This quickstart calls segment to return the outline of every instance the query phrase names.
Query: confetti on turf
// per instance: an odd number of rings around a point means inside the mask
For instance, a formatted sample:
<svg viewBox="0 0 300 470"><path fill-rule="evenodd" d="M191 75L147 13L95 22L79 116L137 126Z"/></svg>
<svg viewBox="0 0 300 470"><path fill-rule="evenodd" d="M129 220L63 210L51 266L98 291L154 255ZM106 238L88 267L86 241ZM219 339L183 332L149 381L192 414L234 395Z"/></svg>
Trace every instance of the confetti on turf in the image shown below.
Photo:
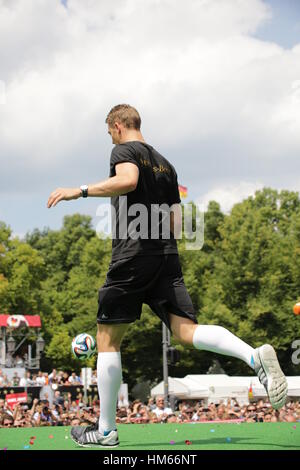
<svg viewBox="0 0 300 470"><path fill-rule="evenodd" d="M32 440L28 443L31 445L35 444L34 443L34 439L32 442Z"/></svg>
<svg viewBox="0 0 300 470"><path fill-rule="evenodd" d="M33 436L29 439L31 440L35 440L36 438L36 436Z"/></svg>
<svg viewBox="0 0 300 470"><path fill-rule="evenodd" d="M177 428L175 431L176 432L178 432Z"/></svg>
<svg viewBox="0 0 300 470"><path fill-rule="evenodd" d="M213 429L211 429L210 432L215 432L215 430Z"/></svg>
<svg viewBox="0 0 300 470"><path fill-rule="evenodd" d="M65 436L65 439L68 439L68 436Z"/></svg>
<svg viewBox="0 0 300 470"><path fill-rule="evenodd" d="M185 440L185 444L187 445L191 445L193 443L191 441L187 440Z"/></svg>
<svg viewBox="0 0 300 470"><path fill-rule="evenodd" d="M229 437L227 437L226 440L227 442L231 442L231 438Z"/></svg>
<svg viewBox="0 0 300 470"><path fill-rule="evenodd" d="M296 426L293 426L293 429L296 429Z"/></svg>
<svg viewBox="0 0 300 470"><path fill-rule="evenodd" d="M28 445L24 446L24 449L29 449L30 447L31 446Z"/></svg>
<svg viewBox="0 0 300 470"><path fill-rule="evenodd" d="M49 435L49 437L51 440L54 436L53 435Z"/></svg>
<svg viewBox="0 0 300 470"><path fill-rule="evenodd" d="M170 441L171 446L172 445L175 444L175 441L171 440L173 441Z"/></svg>

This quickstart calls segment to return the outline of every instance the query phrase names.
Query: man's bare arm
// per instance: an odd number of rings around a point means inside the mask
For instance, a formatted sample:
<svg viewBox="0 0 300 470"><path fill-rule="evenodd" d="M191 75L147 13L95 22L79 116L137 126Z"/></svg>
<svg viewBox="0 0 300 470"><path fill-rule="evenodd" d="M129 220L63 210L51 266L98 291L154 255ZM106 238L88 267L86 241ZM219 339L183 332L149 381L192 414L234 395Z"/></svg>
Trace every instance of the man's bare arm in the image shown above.
<svg viewBox="0 0 300 470"><path fill-rule="evenodd" d="M134 164L128 162L116 164L116 176L109 178L102 182L91 185L89 185L88 190L88 195L92 197L108 197L122 195L135 190L138 182L139 175L139 171L138 167Z"/></svg>
<svg viewBox="0 0 300 470"><path fill-rule="evenodd" d="M182 210L181 205L182 204L178 203L177 204L173 204L170 209L170 229L173 234L175 239L177 239L181 238L182 226Z"/></svg>
<svg viewBox="0 0 300 470"><path fill-rule="evenodd" d="M88 185L88 195L91 197L108 197L122 195L135 190L138 182L139 174L139 170L136 165L128 162L116 164L116 175L101 182L94 184ZM82 195L80 188L58 188L50 194L47 205L48 209L55 206L61 201L64 200L68 201L80 198Z"/></svg>

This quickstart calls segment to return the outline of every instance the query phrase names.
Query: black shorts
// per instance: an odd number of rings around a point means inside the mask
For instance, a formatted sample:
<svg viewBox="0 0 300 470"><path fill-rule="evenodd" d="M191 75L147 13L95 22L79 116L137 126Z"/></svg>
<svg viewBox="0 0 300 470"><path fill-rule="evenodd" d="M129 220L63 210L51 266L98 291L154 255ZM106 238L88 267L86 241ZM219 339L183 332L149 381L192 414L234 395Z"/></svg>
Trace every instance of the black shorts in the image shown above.
<svg viewBox="0 0 300 470"><path fill-rule="evenodd" d="M97 322L103 324L131 323L140 318L142 310L142 304L146 302L170 330L169 313L191 319L194 323L198 324L193 305L190 297L185 286L178 254L165 254L163 255L150 255L130 257L115 261L110 263L105 283L99 290Z"/></svg>

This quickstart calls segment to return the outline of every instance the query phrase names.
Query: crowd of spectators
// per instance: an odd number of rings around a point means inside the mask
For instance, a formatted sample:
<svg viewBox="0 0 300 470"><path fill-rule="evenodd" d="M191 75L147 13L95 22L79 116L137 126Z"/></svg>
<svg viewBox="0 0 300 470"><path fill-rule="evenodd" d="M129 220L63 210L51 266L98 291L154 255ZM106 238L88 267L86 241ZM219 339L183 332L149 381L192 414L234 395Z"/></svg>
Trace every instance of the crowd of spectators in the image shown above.
<svg viewBox="0 0 300 470"><path fill-rule="evenodd" d="M19 377L16 371L10 379L0 370L0 387L42 387L49 384L53 390L54 396L50 401L47 394L41 399L36 398L26 403L20 403L11 409L4 398L0 399L0 427L29 427L51 425L65 426L70 425L88 425L94 423L100 415L100 405L98 400L90 400L89 406L84 402L82 393L78 393L75 401L70 392L61 393L57 388L61 386L82 385L82 379L74 372L69 373L53 369L50 374L41 372L33 373L26 371L23 377ZM142 424L153 423L174 423L227 421L264 422L293 422L300 421L300 402L289 402L279 411L274 410L268 402L261 400L245 405L241 405L235 400L222 401L217 404L204 405L202 401L185 401L177 402L174 411L169 407L165 407L164 398L160 396L150 398L146 404L139 400L129 403L121 395L118 400L117 413L117 423L138 423ZM97 378L96 371L93 371L91 381L92 385L97 385Z"/></svg>
<svg viewBox="0 0 300 470"><path fill-rule="evenodd" d="M54 384L58 385L82 385L82 379L75 372L69 373L61 371L57 371L55 368L49 375L46 371L45 373L39 371L36 373L31 373L28 371L25 372L23 378L19 376L18 372L14 372L12 377L9 379L7 375L0 369L0 387L28 387L50 385ZM96 370L94 371L92 377L92 384L97 384Z"/></svg>
<svg viewBox="0 0 300 470"><path fill-rule="evenodd" d="M128 424L133 423L140 424L159 423L218 422L234 420L249 422L293 422L300 421L300 402L289 402L279 411L274 410L269 403L262 400L247 405L239 406L237 400L205 405L201 402L192 402L182 401L177 404L175 412L169 407L165 407L163 397L158 396L155 400L151 397L146 404L137 399L125 406L120 399L118 404L116 422ZM62 426L89 425L95 423L100 414L100 405L98 400L94 400L90 406L86 406L81 392L76 400L72 400L70 392L63 397L57 389L54 395L52 406L47 398L40 400L35 398L31 404L26 403L18 404L11 410L4 399L0 399L0 427L24 427L51 426L55 425Z"/></svg>

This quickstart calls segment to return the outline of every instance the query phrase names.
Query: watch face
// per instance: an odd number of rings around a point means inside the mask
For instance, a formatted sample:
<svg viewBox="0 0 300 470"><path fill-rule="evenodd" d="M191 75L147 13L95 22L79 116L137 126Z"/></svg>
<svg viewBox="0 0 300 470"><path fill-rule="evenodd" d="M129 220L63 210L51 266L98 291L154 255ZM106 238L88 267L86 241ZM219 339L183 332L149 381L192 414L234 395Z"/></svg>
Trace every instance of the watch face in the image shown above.
<svg viewBox="0 0 300 470"><path fill-rule="evenodd" d="M82 192L82 196L85 198L87 198L88 194L88 186L86 185L82 185L81 187L80 185L80 189Z"/></svg>

